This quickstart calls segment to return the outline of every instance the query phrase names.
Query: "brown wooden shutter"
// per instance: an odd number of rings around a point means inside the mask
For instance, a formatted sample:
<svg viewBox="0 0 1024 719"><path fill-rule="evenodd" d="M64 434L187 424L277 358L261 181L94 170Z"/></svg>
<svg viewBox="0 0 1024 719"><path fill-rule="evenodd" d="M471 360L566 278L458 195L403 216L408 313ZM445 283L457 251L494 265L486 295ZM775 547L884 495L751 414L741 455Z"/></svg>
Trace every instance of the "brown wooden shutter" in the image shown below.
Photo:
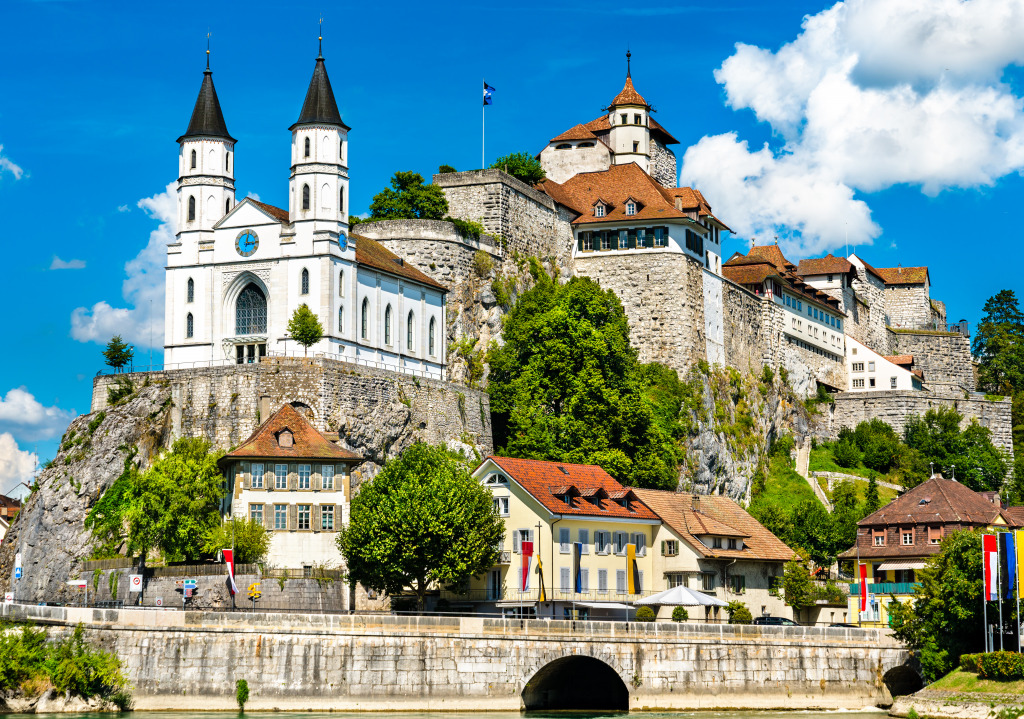
<svg viewBox="0 0 1024 719"><path fill-rule="evenodd" d="M290 504L288 507L288 530L296 530L298 526L298 508L296 504Z"/></svg>
<svg viewBox="0 0 1024 719"><path fill-rule="evenodd" d="M265 504L264 506L263 525L265 529L274 529L274 508L273 504Z"/></svg>
<svg viewBox="0 0 1024 719"><path fill-rule="evenodd" d="M297 490L298 486L298 481L297 466L289 464L288 467L288 482L287 482L289 490Z"/></svg>
<svg viewBox="0 0 1024 719"><path fill-rule="evenodd" d="M238 481L236 485L238 489L244 490L251 487L251 480L247 485L246 477L250 470L250 466L249 463L240 463L237 465L237 471Z"/></svg>
<svg viewBox="0 0 1024 719"><path fill-rule="evenodd" d="M315 476L311 478L311 488L318 490L323 490L323 482L322 471L323 465L313 465L316 471Z"/></svg>
<svg viewBox="0 0 1024 719"><path fill-rule="evenodd" d="M321 509L320 505L312 505L311 510L311 529L318 532L321 528Z"/></svg>

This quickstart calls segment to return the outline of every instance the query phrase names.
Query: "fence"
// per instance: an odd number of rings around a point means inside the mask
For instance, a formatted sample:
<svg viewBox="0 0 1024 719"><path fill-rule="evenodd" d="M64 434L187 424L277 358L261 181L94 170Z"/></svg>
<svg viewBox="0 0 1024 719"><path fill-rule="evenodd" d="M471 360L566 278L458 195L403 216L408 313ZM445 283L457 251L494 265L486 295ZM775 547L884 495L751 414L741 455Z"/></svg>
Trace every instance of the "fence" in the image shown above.
<svg viewBox="0 0 1024 719"><path fill-rule="evenodd" d="M869 594L882 595L887 595L891 594L900 595L910 595L914 593L916 588L922 586L918 582L905 582L903 583L883 583L867 584L867 590ZM849 588L850 596L859 596L860 592L860 583L850 583Z"/></svg>

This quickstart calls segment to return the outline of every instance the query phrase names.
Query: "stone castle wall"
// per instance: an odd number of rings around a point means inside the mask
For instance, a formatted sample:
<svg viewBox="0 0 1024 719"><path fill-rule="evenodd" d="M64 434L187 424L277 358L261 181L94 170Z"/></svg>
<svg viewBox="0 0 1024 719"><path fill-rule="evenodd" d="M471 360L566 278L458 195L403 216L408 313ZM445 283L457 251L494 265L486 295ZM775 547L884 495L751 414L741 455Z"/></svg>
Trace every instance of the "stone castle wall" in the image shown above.
<svg viewBox="0 0 1024 719"><path fill-rule="evenodd" d="M673 151L652 137L649 144L650 160L650 175L665 187L674 188L678 183L677 160Z"/></svg>
<svg viewBox="0 0 1024 719"><path fill-rule="evenodd" d="M914 358L914 369L923 371L925 386L931 389L945 388L947 392L954 388L970 392L975 391L976 386L969 338L959 333L945 333L926 331L889 330L891 354L912 354Z"/></svg>
<svg viewBox="0 0 1024 719"><path fill-rule="evenodd" d="M838 437L838 430L843 426L854 428L858 423L876 418L881 419L891 425L898 434L902 434L908 416L923 415L927 410L942 407L953 407L965 417L961 425L965 427L974 419L991 430L993 444L1009 452L1013 451L1011 428L1011 401L1007 399L992 401L976 395L966 399L961 396L943 396L928 391L901 391L847 392L836 395L832 429L833 438Z"/></svg>
<svg viewBox="0 0 1024 719"><path fill-rule="evenodd" d="M743 288L723 278L721 283L723 300L723 328L725 364L735 367L743 371L759 372L765 363L776 366L773 347L775 343L770 338L773 333L771 324L765 325L766 312L770 312L767 303Z"/></svg>
<svg viewBox="0 0 1024 719"><path fill-rule="evenodd" d="M865 270L859 270L859 277L852 282L856 298L851 304L847 314L847 320L844 328L847 334L882 355L891 355L890 337L886 329L887 321L885 301L885 288L883 283Z"/></svg>
<svg viewBox="0 0 1024 719"><path fill-rule="evenodd" d="M885 304L890 326L898 328L909 328L914 329L931 327L933 314L928 289L924 284L919 285L887 285L885 291Z"/></svg>

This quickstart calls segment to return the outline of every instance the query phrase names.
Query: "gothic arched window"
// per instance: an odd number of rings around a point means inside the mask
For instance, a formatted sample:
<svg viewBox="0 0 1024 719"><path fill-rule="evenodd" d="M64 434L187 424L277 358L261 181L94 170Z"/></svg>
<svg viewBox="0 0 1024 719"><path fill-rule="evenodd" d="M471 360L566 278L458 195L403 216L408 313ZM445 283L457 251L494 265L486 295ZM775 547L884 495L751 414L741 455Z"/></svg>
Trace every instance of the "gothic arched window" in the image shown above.
<svg viewBox="0 0 1024 719"><path fill-rule="evenodd" d="M321 196L321 205L323 210L328 211L330 210L330 198L329 185L325 183L322 187Z"/></svg>
<svg viewBox="0 0 1024 719"><path fill-rule="evenodd" d="M344 213L344 196L345 192L344 187L341 187L339 193L339 213Z"/></svg>
<svg viewBox="0 0 1024 719"><path fill-rule="evenodd" d="M197 155L196 150L193 149L191 152L191 169L197 169Z"/></svg>
<svg viewBox="0 0 1024 719"><path fill-rule="evenodd" d="M236 323L235 334L240 335L261 334L267 332L267 300L262 290L256 284L249 284L241 292L236 303Z"/></svg>
<svg viewBox="0 0 1024 719"><path fill-rule="evenodd" d="M339 273L338 287L339 287L338 293L339 297L345 297L345 283L344 285L345 275L344 270L340 270Z"/></svg>
<svg viewBox="0 0 1024 719"><path fill-rule="evenodd" d="M414 315L412 311L410 311L407 320L407 339L406 346L408 350L413 350L414 338Z"/></svg>
<svg viewBox="0 0 1024 719"><path fill-rule="evenodd" d="M435 318L431 318L429 325L428 344L428 350L430 355L433 356L435 355Z"/></svg>
<svg viewBox="0 0 1024 719"><path fill-rule="evenodd" d="M343 334L344 330L344 307L339 307L338 314L338 332Z"/></svg>
<svg viewBox="0 0 1024 719"><path fill-rule="evenodd" d="M227 214L230 210L230 199L226 199L225 204L225 214Z"/></svg>
<svg viewBox="0 0 1024 719"><path fill-rule="evenodd" d="M194 300L194 280L190 277L187 282L187 302L191 304Z"/></svg>
<svg viewBox="0 0 1024 719"><path fill-rule="evenodd" d="M310 157L310 152L311 146L310 139L307 137L304 142L304 157Z"/></svg>
<svg viewBox="0 0 1024 719"><path fill-rule="evenodd" d="M364 298L361 308L361 337L365 340L368 336L368 299Z"/></svg>
<svg viewBox="0 0 1024 719"><path fill-rule="evenodd" d="M302 190L302 210L310 210L310 190L308 184L304 184Z"/></svg>
<svg viewBox="0 0 1024 719"><path fill-rule="evenodd" d="M194 221L196 217L196 204L194 196L190 196L188 202L188 213L187 217L188 221Z"/></svg>
<svg viewBox="0 0 1024 719"><path fill-rule="evenodd" d="M225 171L229 171L230 167L229 168L230 152L226 152L225 157Z"/></svg>
<svg viewBox="0 0 1024 719"><path fill-rule="evenodd" d="M194 321L192 313L188 313L186 319L186 338L193 338L194 334Z"/></svg>
<svg viewBox="0 0 1024 719"><path fill-rule="evenodd" d="M391 345L391 328L392 310L390 305L388 305L385 310L384 329L384 339L385 345Z"/></svg>
<svg viewBox="0 0 1024 719"><path fill-rule="evenodd" d="M301 273L301 294L305 295L309 294L309 274L308 270L304 268Z"/></svg>

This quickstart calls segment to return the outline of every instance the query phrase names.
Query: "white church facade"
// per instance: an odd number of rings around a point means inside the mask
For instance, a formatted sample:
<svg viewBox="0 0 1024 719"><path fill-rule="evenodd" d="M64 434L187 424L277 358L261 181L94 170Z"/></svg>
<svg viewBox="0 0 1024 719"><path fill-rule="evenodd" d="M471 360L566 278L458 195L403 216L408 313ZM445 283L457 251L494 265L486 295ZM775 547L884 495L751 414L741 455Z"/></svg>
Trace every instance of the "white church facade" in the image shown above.
<svg viewBox="0 0 1024 719"><path fill-rule="evenodd" d="M165 366L171 369L221 363L252 363L267 355L303 354L303 348L287 334L287 325L294 311L304 303L317 315L324 331L322 340L308 349L308 353L440 378L444 377L446 289L374 241L348 233L348 126L342 121L321 54L316 65L298 120L291 126L291 170L287 211L247 197L236 203L234 183L235 139L228 133L208 66L187 131L179 138L178 229L176 241L168 246L165 315Z"/></svg>

